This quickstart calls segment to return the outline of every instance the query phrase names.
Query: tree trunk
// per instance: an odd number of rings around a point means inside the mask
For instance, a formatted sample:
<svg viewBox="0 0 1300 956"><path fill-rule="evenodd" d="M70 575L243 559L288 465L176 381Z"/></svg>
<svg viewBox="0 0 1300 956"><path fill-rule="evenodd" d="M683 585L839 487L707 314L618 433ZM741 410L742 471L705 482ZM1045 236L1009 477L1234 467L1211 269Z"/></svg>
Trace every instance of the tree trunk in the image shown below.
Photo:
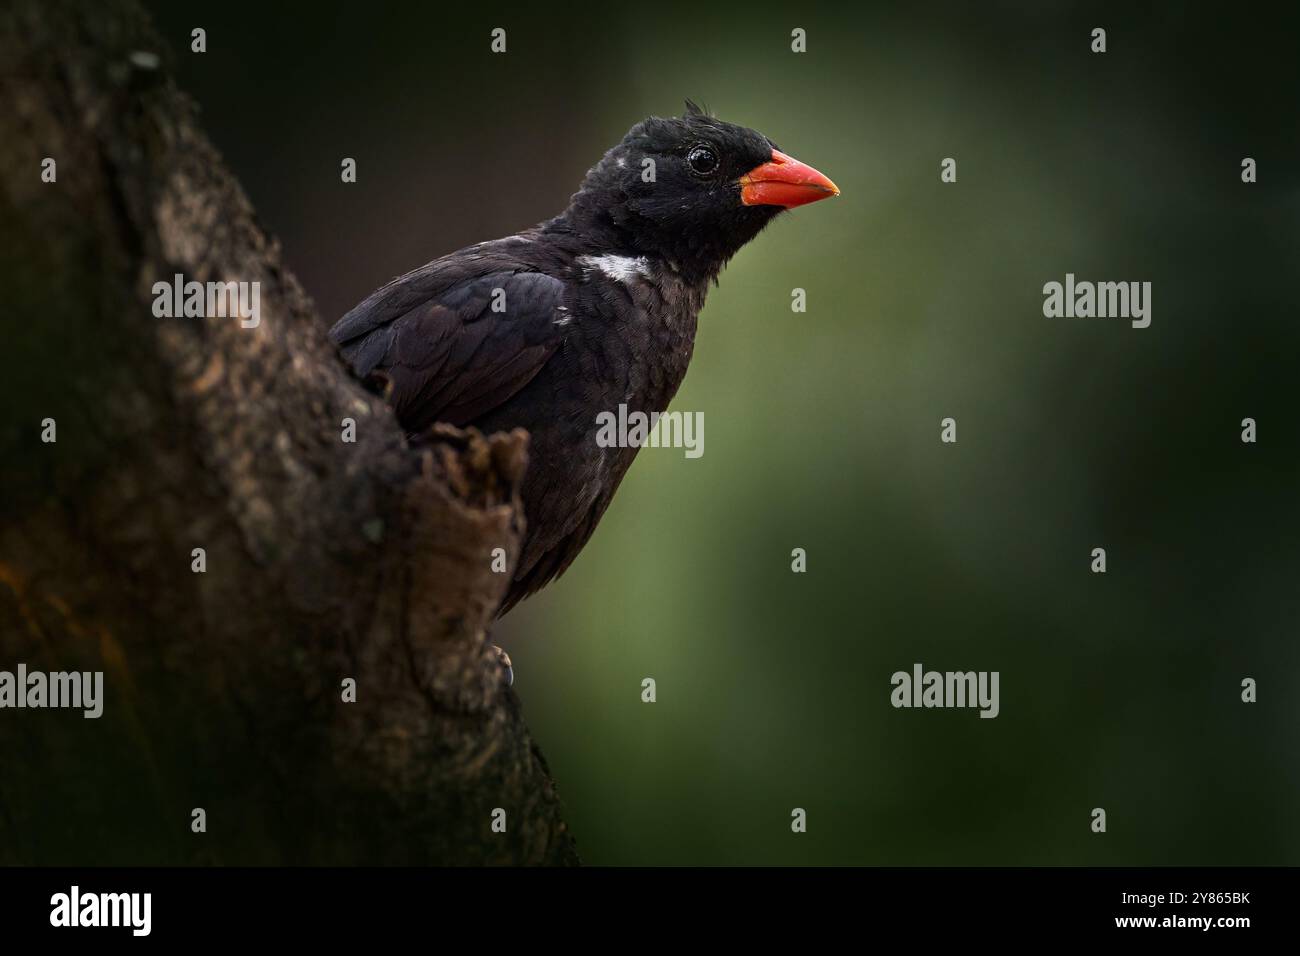
<svg viewBox="0 0 1300 956"><path fill-rule="evenodd" d="M79 709L0 709L0 863L57 864L576 863L553 783L485 636L509 577L492 571L492 549L516 555L522 518L516 489L526 461L526 434L484 436L441 427L416 449L408 446L390 410L351 376L325 335L326 327L196 121L194 107L167 76L168 51L133 2L61 3L17 0L0 11L0 240L0 287L4 288L0 508L0 671L103 672L103 715L87 720ZM155 282L258 282L260 319L155 316ZM54 159L55 182L43 182L44 159ZM355 679L355 702L345 701L345 680Z"/></svg>

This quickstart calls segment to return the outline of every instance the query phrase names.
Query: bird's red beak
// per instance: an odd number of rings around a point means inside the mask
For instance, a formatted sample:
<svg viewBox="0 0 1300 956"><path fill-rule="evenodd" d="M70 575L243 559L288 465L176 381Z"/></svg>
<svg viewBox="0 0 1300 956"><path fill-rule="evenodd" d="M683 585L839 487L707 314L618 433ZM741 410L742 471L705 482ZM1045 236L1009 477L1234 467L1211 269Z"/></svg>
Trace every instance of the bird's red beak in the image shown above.
<svg viewBox="0 0 1300 956"><path fill-rule="evenodd" d="M743 205L775 205L791 208L837 195L840 191L831 180L817 170L773 148L771 161L760 165L740 178L741 196Z"/></svg>

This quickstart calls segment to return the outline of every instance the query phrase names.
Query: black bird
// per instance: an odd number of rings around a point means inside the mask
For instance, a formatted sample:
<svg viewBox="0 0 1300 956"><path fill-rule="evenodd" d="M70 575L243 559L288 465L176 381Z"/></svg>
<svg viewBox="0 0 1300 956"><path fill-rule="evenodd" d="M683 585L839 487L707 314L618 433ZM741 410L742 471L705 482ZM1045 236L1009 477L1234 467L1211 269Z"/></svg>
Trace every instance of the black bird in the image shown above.
<svg viewBox="0 0 1300 956"><path fill-rule="evenodd" d="M763 134L713 118L688 101L684 116L641 121L589 171L565 212L517 235L475 245L435 260L383 286L344 316L330 332L358 375L382 385L402 426L413 437L439 421L489 432L522 427L530 433L529 465L521 486L527 531L501 614L563 572L585 545L639 449L599 447L595 440L598 414L626 405L629 412L663 412L685 376L708 286L731 257L782 210L839 194L836 186L819 172L782 153Z"/></svg>

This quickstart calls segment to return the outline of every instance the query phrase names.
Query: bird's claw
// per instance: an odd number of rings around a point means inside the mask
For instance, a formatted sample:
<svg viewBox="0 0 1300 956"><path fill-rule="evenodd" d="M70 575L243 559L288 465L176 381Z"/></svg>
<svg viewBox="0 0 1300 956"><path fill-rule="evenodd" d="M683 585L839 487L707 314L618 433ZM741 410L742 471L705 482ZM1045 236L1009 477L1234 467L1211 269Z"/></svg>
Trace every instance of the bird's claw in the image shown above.
<svg viewBox="0 0 1300 956"><path fill-rule="evenodd" d="M491 645L492 650L497 654L500 663L505 670L507 686L512 686L514 677L511 659L507 652L502 648L496 645Z"/></svg>

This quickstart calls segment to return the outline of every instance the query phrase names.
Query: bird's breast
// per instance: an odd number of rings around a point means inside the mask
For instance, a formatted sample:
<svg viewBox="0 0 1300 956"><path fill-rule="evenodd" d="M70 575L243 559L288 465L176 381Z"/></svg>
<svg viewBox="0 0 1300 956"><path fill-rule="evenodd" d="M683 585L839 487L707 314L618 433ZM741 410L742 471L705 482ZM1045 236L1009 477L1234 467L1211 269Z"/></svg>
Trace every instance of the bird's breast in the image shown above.
<svg viewBox="0 0 1300 956"><path fill-rule="evenodd" d="M640 259L631 264L623 261L600 260L598 273L576 288L586 304L582 311L592 320L582 329L596 345L599 355L594 371L606 385L605 399L642 411L664 411L683 380L693 351L698 314L703 304L703 292L686 283L666 264Z"/></svg>
<svg viewBox="0 0 1300 956"><path fill-rule="evenodd" d="M602 422L626 420L630 414L661 412L667 408L685 376L692 352L704 291L681 281L671 269L661 269L654 262L598 257L578 264L578 273L568 278L565 300L552 321L564 334L555 354L515 402L484 424L491 428L522 426L531 431L530 462L522 491L529 530L521 567L526 591L565 567L593 530L639 450L638 444L602 441Z"/></svg>

